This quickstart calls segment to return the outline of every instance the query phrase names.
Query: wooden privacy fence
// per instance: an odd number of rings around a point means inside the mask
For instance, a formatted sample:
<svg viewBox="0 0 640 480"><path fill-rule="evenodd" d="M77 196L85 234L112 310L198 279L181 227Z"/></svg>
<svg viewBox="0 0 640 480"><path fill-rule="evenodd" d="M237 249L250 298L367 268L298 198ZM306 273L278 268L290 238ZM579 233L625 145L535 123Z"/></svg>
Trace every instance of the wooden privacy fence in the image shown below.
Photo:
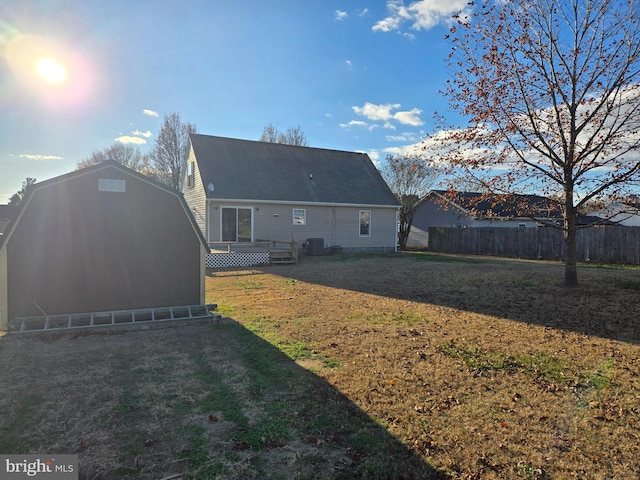
<svg viewBox="0 0 640 480"><path fill-rule="evenodd" d="M433 252L489 255L520 258L555 260L563 260L565 251L562 231L551 228L498 228L492 227L470 228L455 228L429 227L428 250ZM577 231L577 260L609 263L640 264L640 227L600 226L581 229Z"/></svg>

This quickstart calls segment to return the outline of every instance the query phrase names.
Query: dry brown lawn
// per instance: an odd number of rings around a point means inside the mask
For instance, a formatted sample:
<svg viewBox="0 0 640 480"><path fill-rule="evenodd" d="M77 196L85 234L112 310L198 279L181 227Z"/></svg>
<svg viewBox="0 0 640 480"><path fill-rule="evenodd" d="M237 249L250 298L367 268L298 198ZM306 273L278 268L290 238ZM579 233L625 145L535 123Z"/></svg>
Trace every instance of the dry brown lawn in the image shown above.
<svg viewBox="0 0 640 480"><path fill-rule="evenodd" d="M204 479L504 479L640 479L640 268L579 267L580 287L563 288L561 264L413 253L392 255L343 255L302 258L299 264L207 272L207 301L219 304L222 320L111 327L41 334L10 334L0 338L0 453L78 453L81 479Z"/></svg>
<svg viewBox="0 0 640 480"><path fill-rule="evenodd" d="M563 288L561 264L411 253L379 256L304 257L298 265L211 272L208 279L208 297L219 304L223 312L263 336L322 377L430 465L455 478L540 478L621 479L640 478L640 269L579 267L580 287Z"/></svg>

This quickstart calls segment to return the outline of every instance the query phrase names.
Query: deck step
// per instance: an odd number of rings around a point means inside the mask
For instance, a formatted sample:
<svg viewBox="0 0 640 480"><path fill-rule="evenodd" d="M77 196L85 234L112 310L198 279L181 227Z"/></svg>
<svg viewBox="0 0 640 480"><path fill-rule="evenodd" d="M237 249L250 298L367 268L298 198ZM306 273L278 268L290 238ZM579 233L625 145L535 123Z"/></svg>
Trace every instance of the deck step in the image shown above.
<svg viewBox="0 0 640 480"><path fill-rule="evenodd" d="M214 311L218 308L216 304L209 304L205 305L194 305L140 309L96 312L75 314L50 315L14 318L9 324L9 333L17 333L62 330L117 325L157 322L175 320L208 319L220 318L221 316Z"/></svg>
<svg viewBox="0 0 640 480"><path fill-rule="evenodd" d="M270 251L270 264L293 264L297 262L292 252L288 251Z"/></svg>

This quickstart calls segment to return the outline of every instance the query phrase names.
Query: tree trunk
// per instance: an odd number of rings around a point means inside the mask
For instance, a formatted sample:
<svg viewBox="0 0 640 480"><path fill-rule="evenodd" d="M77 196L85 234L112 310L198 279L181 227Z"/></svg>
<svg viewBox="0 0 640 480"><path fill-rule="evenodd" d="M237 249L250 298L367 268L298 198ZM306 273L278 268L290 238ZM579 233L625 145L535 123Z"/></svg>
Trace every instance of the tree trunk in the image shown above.
<svg viewBox="0 0 640 480"><path fill-rule="evenodd" d="M398 234L398 247L401 251L406 249L406 245L408 238L409 230L410 226L405 222L400 222L400 226Z"/></svg>
<svg viewBox="0 0 640 480"><path fill-rule="evenodd" d="M572 189L565 189L565 207L564 230L565 254L565 263L564 286L574 286L578 285L577 270L577 257L576 234L576 210L573 204L573 193Z"/></svg>

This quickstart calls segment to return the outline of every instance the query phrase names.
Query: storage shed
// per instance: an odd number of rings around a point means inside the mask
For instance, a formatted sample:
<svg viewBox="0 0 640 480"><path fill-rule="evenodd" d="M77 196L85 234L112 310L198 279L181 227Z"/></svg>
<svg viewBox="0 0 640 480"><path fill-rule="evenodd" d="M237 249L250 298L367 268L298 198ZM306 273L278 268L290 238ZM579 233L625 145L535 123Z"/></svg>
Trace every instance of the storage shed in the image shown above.
<svg viewBox="0 0 640 480"><path fill-rule="evenodd" d="M0 330L6 330L10 319L24 316L80 313L203 304L205 292L205 259L208 247L181 193L154 181L115 162L109 161L35 184L27 191L17 214L0 238Z"/></svg>

